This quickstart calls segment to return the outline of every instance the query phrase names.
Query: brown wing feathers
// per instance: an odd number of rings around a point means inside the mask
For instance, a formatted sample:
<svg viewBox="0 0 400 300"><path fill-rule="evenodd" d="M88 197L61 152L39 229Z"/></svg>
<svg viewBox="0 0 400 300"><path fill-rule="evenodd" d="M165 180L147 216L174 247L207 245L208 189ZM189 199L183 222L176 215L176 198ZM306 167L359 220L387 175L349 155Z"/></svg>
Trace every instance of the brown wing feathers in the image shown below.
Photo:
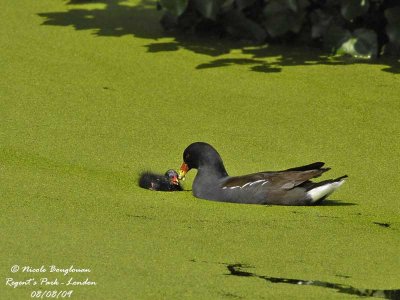
<svg viewBox="0 0 400 300"><path fill-rule="evenodd" d="M323 173L329 170L329 168L321 168L321 169L302 171L289 171L278 173L277 176L274 176L271 183L279 188L288 189L290 189L303 183L313 178L318 177Z"/></svg>
<svg viewBox="0 0 400 300"><path fill-rule="evenodd" d="M265 179L265 176L262 175L266 173L253 173L255 174L251 174L242 176L232 177L227 180L224 185L224 187L243 186L248 183L258 181L256 180L261 180Z"/></svg>
<svg viewBox="0 0 400 300"><path fill-rule="evenodd" d="M283 171L271 172L263 172L246 175L244 176L232 177L225 182L224 187L243 186L252 182L264 180L269 182L269 187L272 188L276 187L277 188L290 189L303 183L313 178L318 177L323 173L331 169L329 168L321 168L325 164L321 162L317 162L312 164L304 166L288 169Z"/></svg>
<svg viewBox="0 0 400 300"><path fill-rule="evenodd" d="M310 170L321 169L324 164L326 163L322 162L316 162L308 165L292 168L285 170L286 171L303 171Z"/></svg>

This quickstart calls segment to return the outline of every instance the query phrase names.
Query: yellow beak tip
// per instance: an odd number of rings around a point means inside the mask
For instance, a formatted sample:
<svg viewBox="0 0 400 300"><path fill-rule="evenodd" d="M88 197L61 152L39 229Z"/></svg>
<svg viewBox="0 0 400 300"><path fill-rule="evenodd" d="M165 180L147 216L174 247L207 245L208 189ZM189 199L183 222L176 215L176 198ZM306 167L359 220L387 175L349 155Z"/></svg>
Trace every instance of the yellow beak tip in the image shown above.
<svg viewBox="0 0 400 300"><path fill-rule="evenodd" d="M180 180L184 180L185 178L185 173L181 171L178 173L178 179Z"/></svg>

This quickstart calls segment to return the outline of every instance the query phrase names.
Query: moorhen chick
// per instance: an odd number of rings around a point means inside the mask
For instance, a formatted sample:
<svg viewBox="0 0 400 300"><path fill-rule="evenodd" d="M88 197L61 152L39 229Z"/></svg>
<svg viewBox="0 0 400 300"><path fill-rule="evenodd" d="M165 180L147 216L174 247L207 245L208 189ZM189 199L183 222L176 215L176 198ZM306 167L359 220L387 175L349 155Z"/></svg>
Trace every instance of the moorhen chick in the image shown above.
<svg viewBox="0 0 400 300"><path fill-rule="evenodd" d="M183 190L179 182L178 177L178 173L174 170L170 169L163 175L157 174L150 172L144 172L140 174L139 181L139 186L143 188L158 191L181 191Z"/></svg>
<svg viewBox="0 0 400 300"><path fill-rule="evenodd" d="M210 200L225 202L252 204L297 205L314 205L319 203L332 193L343 184L347 175L334 179L324 181L316 183L309 180L319 176L331 168L323 168L324 162L318 162L303 166L280 171L269 171L234 177L229 176L225 168L222 160L218 152L209 144L202 142L197 142L188 146L183 153L183 163L179 172L179 179L183 179L186 173L191 169L197 169L198 171L195 177L192 188L194 197Z"/></svg>

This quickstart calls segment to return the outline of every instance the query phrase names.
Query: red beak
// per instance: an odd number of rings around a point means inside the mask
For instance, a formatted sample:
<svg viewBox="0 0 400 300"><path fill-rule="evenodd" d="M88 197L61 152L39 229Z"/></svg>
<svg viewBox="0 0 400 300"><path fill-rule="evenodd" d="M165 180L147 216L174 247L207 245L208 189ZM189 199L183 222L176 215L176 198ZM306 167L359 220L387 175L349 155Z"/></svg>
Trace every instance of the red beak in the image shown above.
<svg viewBox="0 0 400 300"><path fill-rule="evenodd" d="M179 183L178 176L173 176L171 179L171 183L175 185L179 185Z"/></svg>
<svg viewBox="0 0 400 300"><path fill-rule="evenodd" d="M189 167L186 163L182 163L182 165L181 166L178 174L179 174L178 178L181 179L183 179L188 171L189 171Z"/></svg>

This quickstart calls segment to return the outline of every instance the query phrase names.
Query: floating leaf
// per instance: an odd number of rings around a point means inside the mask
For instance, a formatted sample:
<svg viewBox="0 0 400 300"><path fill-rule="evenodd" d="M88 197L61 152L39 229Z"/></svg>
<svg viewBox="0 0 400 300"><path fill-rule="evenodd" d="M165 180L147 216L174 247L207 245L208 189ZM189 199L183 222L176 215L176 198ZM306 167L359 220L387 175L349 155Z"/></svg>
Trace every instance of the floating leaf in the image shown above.
<svg viewBox="0 0 400 300"><path fill-rule="evenodd" d="M331 51L334 52L339 48L347 41L351 38L351 32L341 27L336 24L331 24L326 31L325 35L323 36L324 42L325 47Z"/></svg>
<svg viewBox="0 0 400 300"><path fill-rule="evenodd" d="M384 14L388 22L388 23L395 24L400 24L400 6L395 7L389 8L385 10Z"/></svg>
<svg viewBox="0 0 400 300"><path fill-rule="evenodd" d="M266 33L264 29L259 25L251 20L245 17L243 13L237 10L232 10L227 12L224 17L222 21L226 28L229 33L233 36L252 40L256 40L258 42L263 42L266 37Z"/></svg>
<svg viewBox="0 0 400 300"><path fill-rule="evenodd" d="M358 29L354 31L353 35L346 41L345 41L337 51L338 54L348 54L354 57L359 58L368 58L376 57L378 52L378 47L377 36L375 32L371 30L362 28L363 29Z"/></svg>
<svg viewBox="0 0 400 300"><path fill-rule="evenodd" d="M264 24L269 34L273 37L281 36L285 34L290 31L297 33L299 32L302 26L304 17L305 16L304 5L306 2L301 1L301 6L299 1L291 1L287 0L285 1L273 1L268 4L263 11L265 18Z"/></svg>
<svg viewBox="0 0 400 300"><path fill-rule="evenodd" d="M309 0L285 0L281 2L286 2L286 4L292 11L297 12L301 11L309 5Z"/></svg>
<svg viewBox="0 0 400 300"><path fill-rule="evenodd" d="M376 32L372 30L361 28L363 29L358 29L354 31L353 35L356 37L357 41L355 45L355 48L358 53L363 56L369 58L376 57L378 53L378 41Z"/></svg>
<svg viewBox="0 0 400 300"><path fill-rule="evenodd" d="M196 8L205 18L213 20L216 20L216 17L222 3L222 1L218 0L193 0Z"/></svg>
<svg viewBox="0 0 400 300"><path fill-rule="evenodd" d="M307 0L278 0L280 1L275 0L280 3L287 8L293 11L294 12L298 12L303 9L309 5L309 1Z"/></svg>
<svg viewBox="0 0 400 300"><path fill-rule="evenodd" d="M160 0L160 2L161 6L168 10L171 13L176 16L180 16L186 9L188 4L188 0Z"/></svg>
<svg viewBox="0 0 400 300"><path fill-rule="evenodd" d="M214 31L220 36L227 32L236 37L263 42L269 37L269 42L274 42L274 38L283 37L289 42L292 37L295 41L307 44L323 42L325 47L333 52L349 54L356 57L375 57L378 53L400 55L400 4L400 0L258 0L158 0L165 13L161 21L164 28L170 29L177 28L187 32L196 33ZM362 28L353 32L346 28L353 30L355 28Z"/></svg>
<svg viewBox="0 0 400 300"><path fill-rule="evenodd" d="M236 4L238 9L241 10L250 6L254 4L256 0L235 0Z"/></svg>
<svg viewBox="0 0 400 300"><path fill-rule="evenodd" d="M280 36L286 33L291 29L287 21L288 12L286 7L283 3L275 2L271 2L265 7L264 11L264 15L266 19L265 22L265 26L269 34L273 37Z"/></svg>
<svg viewBox="0 0 400 300"><path fill-rule="evenodd" d="M397 46L398 47L400 47L400 6L399 6L391 8L387 9L386 8L385 13L384 13L388 23L386 27L386 33L389 38L390 42Z"/></svg>
<svg viewBox="0 0 400 300"><path fill-rule="evenodd" d="M281 2L286 2L286 6L293 11L296 12L298 11L298 4L296 0L286 0Z"/></svg>
<svg viewBox="0 0 400 300"><path fill-rule="evenodd" d="M369 8L369 0L342 0L341 7L341 13L344 18L350 21L357 17L364 15L368 10Z"/></svg>
<svg viewBox="0 0 400 300"><path fill-rule="evenodd" d="M174 28L178 23L178 17L170 12L168 10L162 17L160 21L160 22L162 26L165 30L170 30Z"/></svg>
<svg viewBox="0 0 400 300"><path fill-rule="evenodd" d="M400 25L394 24L388 24L386 27L386 32L389 38L390 42L398 46L400 46Z"/></svg>
<svg viewBox="0 0 400 300"><path fill-rule="evenodd" d="M311 28L311 37L314 39L322 37L326 32L331 23L331 22L333 18L331 15L327 14L321 10L319 9L315 9L311 14L312 27Z"/></svg>
<svg viewBox="0 0 400 300"><path fill-rule="evenodd" d="M223 2L221 4L220 8L222 12L228 11L228 10L232 9L235 2L235 0L223 0Z"/></svg>

